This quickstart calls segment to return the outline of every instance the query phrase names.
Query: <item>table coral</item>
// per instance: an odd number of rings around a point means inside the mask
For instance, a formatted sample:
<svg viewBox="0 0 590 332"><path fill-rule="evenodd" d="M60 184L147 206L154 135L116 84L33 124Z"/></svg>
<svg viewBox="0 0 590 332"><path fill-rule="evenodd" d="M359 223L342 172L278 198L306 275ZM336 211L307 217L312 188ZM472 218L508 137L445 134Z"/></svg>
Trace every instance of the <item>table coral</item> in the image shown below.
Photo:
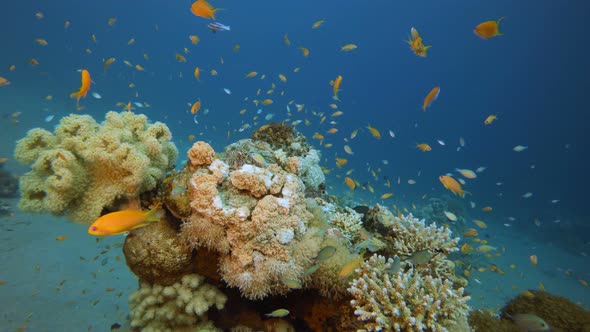
<svg viewBox="0 0 590 332"><path fill-rule="evenodd" d="M108 112L103 123L99 124L89 115L72 115L62 118L54 133L38 128L30 130L25 138L18 140L14 155L17 161L26 164L31 164L31 171L20 178L20 190L22 195L19 206L22 210L39 213L48 212L58 215L65 214L72 220L82 223L90 223L100 216L104 209L118 209L117 203L136 198L142 193L156 188L157 183L163 179L167 171L171 170L177 155L177 149L171 141L171 134L167 126L161 122L149 123L146 115L139 115L129 112L120 113Z"/></svg>
<svg viewBox="0 0 590 332"><path fill-rule="evenodd" d="M207 312L211 307L215 307L219 310L223 309L228 298L215 287L204 282L204 277L194 274L184 276L182 280L170 286L165 286L141 282L138 290L129 296L129 300L131 327L144 332L151 331L165 332L180 331L184 327L189 327L191 331L203 329L210 331L216 331L207 320Z"/></svg>
<svg viewBox="0 0 590 332"><path fill-rule="evenodd" d="M391 267L395 260L375 254L358 269L359 276L353 280L348 290L353 297L351 304L355 309L355 314L359 320L365 322L364 328L371 331L469 331L463 318L467 315L469 309L467 303L469 296L465 296L463 288L455 289L450 280L417 273L412 269L391 273ZM456 320L461 321L461 325L457 326Z"/></svg>

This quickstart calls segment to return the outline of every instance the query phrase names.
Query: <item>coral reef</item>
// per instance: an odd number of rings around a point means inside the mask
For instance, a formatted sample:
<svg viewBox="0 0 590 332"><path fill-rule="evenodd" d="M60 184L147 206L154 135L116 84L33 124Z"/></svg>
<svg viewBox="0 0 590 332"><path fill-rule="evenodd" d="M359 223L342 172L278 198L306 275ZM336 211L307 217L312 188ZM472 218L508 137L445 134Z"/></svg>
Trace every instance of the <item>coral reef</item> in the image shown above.
<svg viewBox="0 0 590 332"><path fill-rule="evenodd" d="M501 319L497 317L486 311L474 310L469 313L468 321L470 326L474 331L479 332L491 331L498 332L521 332L521 329L516 326L511 320Z"/></svg>
<svg viewBox="0 0 590 332"><path fill-rule="evenodd" d="M293 130L289 125L282 123L278 123L272 122L268 124L257 128L252 134L250 139L255 140L263 141L271 145L275 149L284 149L288 147L293 141L295 137Z"/></svg>
<svg viewBox="0 0 590 332"><path fill-rule="evenodd" d="M304 271L310 267L319 247L315 247L316 251L299 252L299 256L294 254L305 234L312 216L306 209L303 182L295 175L288 172L276 164L261 165L243 164L237 169L233 169L222 160L216 159L209 165L205 164L195 170L188 184L192 214L189 220L182 225L181 235L189 245L196 249L205 247L220 253L219 271L223 279L228 285L239 288L243 296L252 299L260 299L272 294L284 294L290 290L283 280L300 280ZM242 145L250 144L242 141Z"/></svg>
<svg viewBox="0 0 590 332"><path fill-rule="evenodd" d="M148 226L134 230L125 238L123 249L127 264L131 271L143 281L150 283L157 283L160 285L170 285L179 281L185 274L190 272L192 268L191 263L192 253L192 249L181 240L176 229L170 225L165 217L160 222L154 223Z"/></svg>
<svg viewBox="0 0 590 332"><path fill-rule="evenodd" d="M195 274L183 276L181 281L169 286L141 282L138 290L129 296L130 318L132 328L143 332L192 331L204 329L208 331L217 331L207 319L207 311L214 306L220 311L224 306L228 298L215 287L204 282L204 278Z"/></svg>
<svg viewBox="0 0 590 332"><path fill-rule="evenodd" d="M171 135L167 126L161 122L149 123L146 116L127 112L122 113L108 112L103 123L99 124L89 115L72 115L62 118L54 133L38 128L30 130L25 138L18 140L14 155L16 160L25 164L31 164L32 170L20 178L21 199L19 206L22 210L39 213L48 212L58 215L65 214L72 220L82 223L89 223L98 218L105 209L116 209L118 204L138 197L141 193L155 189L157 185L173 167L177 154L176 148L171 141Z"/></svg>
<svg viewBox="0 0 590 332"><path fill-rule="evenodd" d="M565 298L542 291L536 290L528 290L533 296L521 294L510 301L506 305L501 311L501 315L503 319L509 319L512 315L524 313L536 315L545 321L550 326L551 331L584 332L590 332L590 312L575 304Z"/></svg>
<svg viewBox="0 0 590 332"><path fill-rule="evenodd" d="M455 289L450 280L417 273L412 268L407 271L392 271L393 259L374 254L369 260L361 264L358 278L353 280L348 290L354 298L351 303L359 320L365 322L364 328L370 331L469 331L466 321L459 319L465 317L468 311L467 301L470 296L463 296L464 288Z"/></svg>

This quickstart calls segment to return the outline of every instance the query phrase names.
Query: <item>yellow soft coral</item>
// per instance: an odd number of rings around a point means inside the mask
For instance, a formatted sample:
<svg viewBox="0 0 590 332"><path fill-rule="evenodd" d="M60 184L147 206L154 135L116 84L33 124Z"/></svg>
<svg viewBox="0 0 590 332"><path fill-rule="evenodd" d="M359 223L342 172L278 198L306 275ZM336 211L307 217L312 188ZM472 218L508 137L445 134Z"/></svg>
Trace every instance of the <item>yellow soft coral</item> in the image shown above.
<svg viewBox="0 0 590 332"><path fill-rule="evenodd" d="M104 209L119 208L115 204L119 201L137 197L140 193L154 189L159 181L163 180L166 172L172 169L177 155L176 147L171 142L171 135L167 126L159 122L149 124L146 115L139 115L129 112L122 113L108 112L103 123L99 124L89 115L71 115L62 119L55 131L55 135L42 129L32 129L26 137L18 141L15 152L15 159L21 163L32 164L32 170L23 176L20 181L20 188L22 195L19 205L22 210L33 212L50 212L57 215L65 214L74 221L82 223L89 223L98 218Z"/></svg>

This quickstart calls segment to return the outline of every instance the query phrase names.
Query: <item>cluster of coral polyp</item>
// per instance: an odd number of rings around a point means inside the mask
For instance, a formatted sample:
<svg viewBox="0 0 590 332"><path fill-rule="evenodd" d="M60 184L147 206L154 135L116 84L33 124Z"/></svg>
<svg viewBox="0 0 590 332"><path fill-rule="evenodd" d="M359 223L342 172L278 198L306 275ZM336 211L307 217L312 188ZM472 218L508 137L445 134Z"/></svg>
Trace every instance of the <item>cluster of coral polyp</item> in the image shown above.
<svg viewBox="0 0 590 332"><path fill-rule="evenodd" d="M99 217L105 208L115 210L120 208L119 203L138 198L141 193L155 189L173 167L178 154L177 149L171 141L172 136L167 126L161 122L149 123L146 115L137 115L131 112L117 113L108 111L105 121L99 124L89 115L72 115L62 118L54 133L40 128L31 129L25 137L17 142L14 156L17 161L31 165L32 170L20 178L21 199L19 205L22 210L37 213L48 212L58 215L66 214L70 219L82 223L90 223Z"/></svg>
<svg viewBox="0 0 590 332"><path fill-rule="evenodd" d="M279 164L269 163L259 153L256 157L260 166L245 163L235 170L221 159L212 158L215 154L208 144L201 142L196 142L188 153L191 175L187 185L192 213L181 228L181 236L194 248L206 247L220 253L219 270L223 279L228 285L239 288L243 296L252 299L259 299L272 294L284 294L289 290L286 280L302 282L302 273L314 264L313 259L317 254L319 246L312 247L316 250L302 250L302 245L307 249L313 248L302 241L313 216L306 208L305 187L298 174L286 171Z"/></svg>

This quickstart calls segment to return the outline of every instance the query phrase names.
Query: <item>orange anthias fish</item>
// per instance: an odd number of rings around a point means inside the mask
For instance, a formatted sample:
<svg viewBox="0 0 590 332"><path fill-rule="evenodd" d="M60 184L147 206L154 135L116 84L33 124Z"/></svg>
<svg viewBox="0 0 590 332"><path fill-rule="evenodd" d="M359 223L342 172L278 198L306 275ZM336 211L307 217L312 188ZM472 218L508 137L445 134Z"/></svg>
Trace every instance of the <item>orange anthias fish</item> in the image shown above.
<svg viewBox="0 0 590 332"><path fill-rule="evenodd" d="M498 36L503 34L499 31L499 26L500 22L505 18L503 17L502 17L496 21L488 21L481 23L473 30L475 34L479 37L483 39L487 39L489 38Z"/></svg>
<svg viewBox="0 0 590 332"><path fill-rule="evenodd" d="M152 222L158 222L163 215L163 210L157 206L148 211L134 210L124 210L110 213L98 218L95 222L91 224L88 230L89 234L97 236L108 236L120 234L142 227L149 225Z"/></svg>
<svg viewBox="0 0 590 332"><path fill-rule="evenodd" d="M197 0L192 4L190 9L193 14L197 16L209 19L211 19L215 20L215 12L220 9L218 8L214 8L205 0Z"/></svg>
<svg viewBox="0 0 590 332"><path fill-rule="evenodd" d="M436 86L428 93L423 102L422 110L425 111L431 104L431 103L437 99L440 93L440 87Z"/></svg>
<svg viewBox="0 0 590 332"><path fill-rule="evenodd" d="M76 98L77 100L77 105L79 105L79 99L86 96L90 88L91 83L92 81L89 73L86 69L82 69L81 74L81 86L79 90L70 94L71 99L72 98Z"/></svg>
<svg viewBox="0 0 590 332"><path fill-rule="evenodd" d="M428 49L432 46L424 46L422 39L416 29L412 27L411 30L411 35L408 41L407 42L410 46L414 53L418 56L423 57L427 57L427 53Z"/></svg>
<svg viewBox="0 0 590 332"><path fill-rule="evenodd" d="M332 97L337 100L338 100L338 94L342 80L343 79L341 75L338 75L336 79L332 81L330 81L330 85L332 85L333 89L334 96Z"/></svg>
<svg viewBox="0 0 590 332"><path fill-rule="evenodd" d="M463 190L460 183L450 176L446 175L438 176L440 181L446 189L450 190L453 194L458 195L463 198L466 195L464 194L469 192Z"/></svg>

